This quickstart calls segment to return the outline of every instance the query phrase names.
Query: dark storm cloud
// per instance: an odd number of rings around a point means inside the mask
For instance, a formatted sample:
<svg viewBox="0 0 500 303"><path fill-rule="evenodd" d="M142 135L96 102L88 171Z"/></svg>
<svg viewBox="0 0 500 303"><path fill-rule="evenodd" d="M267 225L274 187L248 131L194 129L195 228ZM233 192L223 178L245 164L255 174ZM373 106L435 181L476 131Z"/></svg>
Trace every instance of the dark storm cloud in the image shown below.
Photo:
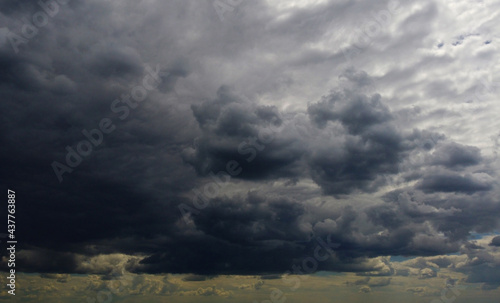
<svg viewBox="0 0 500 303"><path fill-rule="evenodd" d="M78 266L78 261L74 254L43 249L39 249L35 251L27 251L25 250L17 252L16 257L16 270L28 272L37 272L58 273L75 272ZM2 270L7 271L9 270L7 266L2 266Z"/></svg>
<svg viewBox="0 0 500 303"><path fill-rule="evenodd" d="M489 251L475 250L466 251L468 257L467 262L457 269L459 271L467 274L466 282L473 283L484 283L482 289L488 290L495 289L500 287L500 275L498 268L500 265L497 258Z"/></svg>
<svg viewBox="0 0 500 303"><path fill-rule="evenodd" d="M364 94L356 93L349 89L338 91L322 98L320 102L312 104L307 108L311 119L318 127L324 128L330 121L336 134L336 138L329 138L314 150L308 150L312 178L320 185L327 194L338 194L348 193L354 190L373 191L385 183L383 176L403 172L410 179L424 177L412 166L409 174L405 172L408 168L402 167L412 153L431 150L437 147L430 158L420 165L425 166L440 165L458 171L468 166L479 164L482 159L478 147L466 146L447 141L444 135L430 131L414 129L412 133L406 134L400 131L389 108L382 103L380 95L375 94L370 97ZM490 184L467 176L460 180L458 176L446 172L443 178L432 176L424 179L420 187L428 191L455 191L472 192L476 190L491 190ZM358 90L370 83L369 78L365 73L348 70L342 75ZM335 123L339 123L347 132L345 133L335 128ZM461 182L452 188L457 180ZM297 139L306 141L303 137ZM334 141L329 144L328 139Z"/></svg>
<svg viewBox="0 0 500 303"><path fill-rule="evenodd" d="M425 176L421 182L418 186L418 188L424 191L429 192L458 192L469 193L469 194L480 191L486 191L491 189L492 185L487 182L475 179L474 177L469 175L463 176L458 175L454 174L441 174L435 175Z"/></svg>
<svg viewBox="0 0 500 303"><path fill-rule="evenodd" d="M392 117L388 109L381 101L381 95L373 95L370 99L363 95L359 95L346 91L344 94L338 93L328 96L318 103L309 106L308 112L312 120L319 126L323 128L328 121L340 121L348 130L352 135L357 135L362 133L372 126L389 121Z"/></svg>
<svg viewBox="0 0 500 303"><path fill-rule="evenodd" d="M482 159L480 154L480 150L476 147L470 146L466 146L455 143L448 143L450 144L443 145L434 152L432 156L433 156L432 164L442 165L446 167L451 168L459 166L468 166L478 164Z"/></svg>
<svg viewBox="0 0 500 303"><path fill-rule="evenodd" d="M31 90L36 91L41 88L41 84L35 73L36 71L32 63L27 60L19 60L19 57L9 52L4 51L1 57L0 66L2 70L2 74L0 77L0 82L4 85L10 85L18 88L24 90Z"/></svg>
<svg viewBox="0 0 500 303"><path fill-rule="evenodd" d="M108 47L97 50L95 54L89 63L90 69L91 72L103 78L116 77L125 77L130 74L135 75L139 75L142 71L142 67L140 55L131 48L121 47Z"/></svg>
<svg viewBox="0 0 500 303"><path fill-rule="evenodd" d="M354 271L367 276L388 276L395 272L387 262L371 263L365 258L391 254L409 255L450 253L457 249L457 243L444 242L435 235L420 239L418 234L427 232L425 223L430 222L445 232L464 232L453 239L461 240L478 222L460 222L461 228L453 224L454 215L464 205L442 206L426 200L424 195L414 197L399 193L388 195L386 204L366 209L345 208L332 220L311 216L299 201L279 196L265 198L252 192L247 195L211 199L208 207L192 218L193 226L186 230L178 225L180 219L176 205L184 201L178 194L190 186L186 172L184 181L175 181L182 175L180 157L203 176L212 171L223 170L229 160L238 160L243 166L242 179L263 180L282 177L308 177L299 167L310 167L313 180L328 194L348 193L354 190L372 191L385 183L376 181L378 174L394 174L412 151L440 147L441 138L424 145L431 132L417 131L405 135L396 129L389 109L382 103L379 95L368 96L347 90L331 94L309 108L311 123L305 125L309 130L318 132L320 145L290 128L297 116L280 114L275 107L259 106L223 87L218 90L217 98L191 107L192 114L202 133L193 148L183 148L182 144L148 129L139 136L132 135L142 127L125 125L123 129L127 134L109 138L104 149L72 175L70 179L58 188L50 204L57 210L35 208L25 211L35 225L42 218L69 227L55 232L56 225L49 224L35 232L23 231L33 247L49 247L54 250L89 255L120 252L129 254L142 253L150 256L129 269L135 272L160 273L164 272L200 274L204 275L282 273L311 253L315 246L313 235L322 238L328 236L340 246L335 248L335 257L318 265L318 270ZM148 146L162 146L160 138L179 148L172 148L173 158L165 160L166 168L177 171L167 183L135 183L143 176L151 176L164 172L156 159L143 158L152 150ZM238 146L259 138L259 130L275 127L274 139L261 150L253 145L256 155L254 161L245 161L253 153L238 153ZM373 225L387 229L386 233L368 233L361 237L355 226L356 222L366 216ZM60 272L79 272L82 268L69 261L68 266L58 267ZM121 163L127 164L117 173L95 174L101 169L110 170ZM321 105L329 113L323 122L318 123L318 109ZM138 112L152 123L161 117L149 112ZM25 271L43 271L47 267L28 265ZM148 189L160 187L163 194L144 193ZM51 241L43 241L40 235L52 233ZM426 192L441 191L440 187L427 187ZM47 191L47 185L41 184L38 192ZM330 129L338 133L338 137L329 137ZM171 134L173 125L167 124L165 130ZM142 159L133 158L134 153L141 153ZM109 175L113 176L114 182L106 180ZM35 201L37 196L33 194L28 199ZM116 76L105 73L104 78ZM269 254L281 256L276 260Z"/></svg>
<svg viewBox="0 0 500 303"><path fill-rule="evenodd" d="M369 260L358 250L363 246L372 250L373 255L377 255L378 247L372 244L356 242L355 235L350 232L346 234L357 215L351 210L346 210L337 221L339 226L338 230L327 230L320 228L309 229L309 215L299 202L285 197L266 197L250 192L246 197L218 198L211 200L209 206L192 218L198 232L187 237L179 234L174 241L167 241L159 245L158 252L145 259L133 270L137 272L193 272L204 275L221 274L281 274L288 271L300 274L311 272L304 270L304 260L320 256L314 270L352 271L369 276L389 276L394 272L387 261ZM270 254L279 257L271 259Z"/></svg>
<svg viewBox="0 0 500 303"><path fill-rule="evenodd" d="M188 75L188 68L179 61L174 64L166 63L162 68L170 71L158 89L161 94L154 92L122 122L110 109L112 102L141 82L145 71L144 64L154 65L159 62L147 62L139 50L122 43L105 43L89 30L89 22L82 22L82 31L72 36L72 27L59 27L67 14L81 15L83 11L96 9L93 5L61 8L59 19L42 29L59 37L58 44L54 44L41 30L38 38L25 45L19 53L15 54L9 43L2 45L0 52L1 67L0 88L6 99L0 104L5 129L0 136L1 144L2 183L17 192L18 198L17 211L24 214L19 220L17 234L23 238L26 251L18 253L20 271L78 272L76 253L92 255L122 251L134 254L138 250L133 240L137 237L154 238L159 230L169 231L177 219L175 206L162 205L159 201L184 201L177 194L191 187L190 177L177 153L182 145L192 141L188 134L190 122L180 108L174 108L170 96L176 81ZM113 118L118 130L103 140L102 144L59 184L49 164L54 160L64 162L67 146L74 146L85 138L81 130L97 128L99 120L106 117ZM32 11L19 7L15 11L28 16ZM150 250L154 245L146 241L140 250ZM161 194L153 195L147 192L157 191L161 186ZM42 45L49 50L43 51L38 48ZM136 223L146 221L146 225Z"/></svg>
<svg viewBox="0 0 500 303"><path fill-rule="evenodd" d="M500 246L500 236L497 236L493 238L490 244L492 246Z"/></svg>
<svg viewBox="0 0 500 303"><path fill-rule="evenodd" d="M186 149L183 156L185 161L194 166L199 175L206 175L210 172L226 171L226 166L229 161L237 161L241 166L241 173L237 177L247 179L264 179L272 177L280 177L293 176L299 173L298 161L303 153L303 148L291 139L277 138L276 129L281 127L282 119L276 108L269 106L257 106L249 100L236 94L226 87L221 87L217 93L217 98L198 105L192 105L193 114L203 133L195 142L195 148Z"/></svg>
<svg viewBox="0 0 500 303"><path fill-rule="evenodd" d="M211 201L211 206L194 218L196 226L206 234L218 239L224 239L231 243L251 243L255 241L270 241L274 240L285 241L293 241L306 240L308 237L307 233L301 230L299 225L301 216L305 213L304 207L297 201L281 197L273 199L265 199L255 193L251 192L243 200L235 198L231 199L222 199L219 201Z"/></svg>
<svg viewBox="0 0 500 303"><path fill-rule="evenodd" d="M10 16L16 14L22 15L28 12L32 13L41 10L41 7L38 0L30 0L14 1L2 0L0 3L0 11L5 14ZM76 3L81 1L77 0L60 0L59 3L65 5L70 2L74 2ZM48 2L42 1L46 4Z"/></svg>
<svg viewBox="0 0 500 303"><path fill-rule="evenodd" d="M192 107L193 113L203 133L196 141L195 147L185 150L184 160L194 166L199 175L207 175L210 171L214 172L223 171L228 161L235 160L242 165L242 173L236 178L251 179L286 178L291 179L310 176L320 186L326 194L347 194L355 190L374 191L385 183L383 175L398 173L401 162L406 158L410 147L421 148L417 142L425 139L418 134L404 135L397 129L390 111L377 94L370 96L347 89L331 93L318 102L309 105L308 112L310 120L305 125L306 132L297 132L298 116L279 113L275 108L255 105L243 97L236 95L223 86L219 89L217 98ZM363 87L371 79L364 73L347 70L343 76L352 87ZM313 141L312 134L319 139L317 143Z"/></svg>
<svg viewBox="0 0 500 303"><path fill-rule="evenodd" d="M346 194L358 189L366 191L375 191L384 182L377 182L377 178L385 174L398 173L398 166L404 150L401 144L401 137L392 125L381 125L376 122L380 117L375 113L366 124L362 124L363 119L358 117L350 117L350 113L346 113L347 117L342 115L342 122L354 136L346 135L343 146L336 144L332 146L326 143L324 147L313 152L310 161L312 172L312 177L323 189L326 194ZM370 111L369 107L364 111ZM369 115L374 113L367 113Z"/></svg>
<svg viewBox="0 0 500 303"><path fill-rule="evenodd" d="M472 231L488 232L498 226L498 200L493 193L496 184L483 165L486 161L476 147L455 143L438 129L404 129L400 126L420 110L399 109L395 113L384 96L371 92L374 81L367 73L350 68L334 79L340 84L329 93L323 90L331 75L314 73L322 84L318 96L311 100L299 94L301 111L293 103L288 111L264 102L266 91L285 90L300 80L281 70L337 60L339 55L301 49L295 58L286 57L295 43L316 42L334 16L350 23L363 17L354 9L357 18L347 17L350 5L329 3L319 8L298 10L279 22L271 22L274 12L266 10L262 0L245 4L248 11L233 27L220 22L210 3L195 4L183 1L125 4L120 1L71 2L15 55L8 41L0 49L0 78L2 125L0 159L2 183L17 191L18 236L23 239L23 248L18 252L19 270L28 272L113 274L113 261L87 265L89 259L121 253L145 258L128 262L124 269L134 272L161 273L191 273L185 281L201 281L220 274L253 274L265 279L276 278L314 255L317 247L334 251L327 260L318 263L318 270L351 271L367 277L390 276L396 272L387 259L378 257L389 255L431 255L457 252ZM83 138L82 129L93 129L105 116L114 119L117 129L60 184L50 166L53 161L64 161L67 146L75 147ZM233 159L242 167L226 196L211 198L207 207L184 222L177 205L193 201L189 191L210 179L210 172L224 171ZM146 64L162 66L162 84L122 122L109 106L142 80ZM0 2L3 18L1 24L14 31L20 30L19 18L39 10L35 1ZM233 88L223 85L243 69L252 68L252 78L240 77L245 84ZM279 53L276 64L254 62L267 51ZM361 205L349 204L357 198L353 193L373 193L373 199ZM302 197L322 194L330 196L320 205L312 205ZM402 183L406 188L389 192L380 202L376 192L385 186L399 187ZM368 286L389 286L390 278L366 279ZM470 277L475 281L495 281L496 275ZM302 194L301 181L309 181L310 192ZM259 193L265 186L272 187L276 194ZM267 73L261 73L260 65L274 67ZM369 4L369 8L378 9L382 4ZM270 39L268 32L283 39ZM443 113L431 111L434 119ZM402 71L400 77L413 73Z"/></svg>
<svg viewBox="0 0 500 303"><path fill-rule="evenodd" d="M249 274L268 273L278 273L290 268L294 259L300 257L306 250L304 246L294 242L308 240L308 232L300 230L300 216L305 212L299 202L284 198L267 199L254 193L249 193L246 197L227 199L216 199L211 201L210 206L194 218L197 229L202 232L198 235L178 239L174 242L165 244L162 251L144 260L143 265L139 270L158 272L195 272L200 274L231 273ZM277 259L269 258L270 251L281 257Z"/></svg>
<svg viewBox="0 0 500 303"><path fill-rule="evenodd" d="M481 193L464 195L455 193L445 194L428 194L418 191L406 191L398 190L385 195L386 204L370 207L367 211L368 218L375 224L385 227L392 233L406 227L412 229L415 236L408 244L407 250L424 254L434 253L438 254L449 253L457 249L460 242L466 240L472 230L488 230L498 224L495 213L500 209L498 204L493 197ZM438 231L446 235L446 239L439 240L435 235L419 239L418 234L427 229L426 224L430 224ZM475 207L478 203L483 206L481 208Z"/></svg>

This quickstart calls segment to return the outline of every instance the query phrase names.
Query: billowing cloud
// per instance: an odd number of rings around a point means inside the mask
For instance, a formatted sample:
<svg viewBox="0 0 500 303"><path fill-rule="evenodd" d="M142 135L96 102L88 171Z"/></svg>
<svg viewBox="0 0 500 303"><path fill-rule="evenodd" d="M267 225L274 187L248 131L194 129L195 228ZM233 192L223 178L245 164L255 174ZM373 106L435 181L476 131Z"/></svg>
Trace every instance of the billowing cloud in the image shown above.
<svg viewBox="0 0 500 303"><path fill-rule="evenodd" d="M213 1L73 1L59 1L44 25L35 19L48 9L37 1L0 2L0 89L2 93L0 147L1 176L4 187L16 191L16 237L23 240L16 252L16 271L35 274L47 285L32 290L50 293L75 282L72 274L89 275L88 291L104 290L113 279L135 276L129 284L130 294L144 294L230 297L237 291L257 292L285 280L321 271L349 272L356 276L354 293L374 295L382 287L392 288L399 279L413 279L424 286L404 286L412 293L427 295L436 291L427 284L440 279L444 270L467 276L458 282L481 283L484 290L495 290L500 284L498 265L500 195L498 179L498 68L497 13L499 6L497 2L399 1L356 2L334 1L225 1L228 6L216 6ZM241 288L211 283L224 275L252 275L256 280L241 282ZM8 270L8 256L2 255L0 270ZM404 262L390 261L393 255L412 259ZM197 287L183 288L184 283L195 283Z"/></svg>

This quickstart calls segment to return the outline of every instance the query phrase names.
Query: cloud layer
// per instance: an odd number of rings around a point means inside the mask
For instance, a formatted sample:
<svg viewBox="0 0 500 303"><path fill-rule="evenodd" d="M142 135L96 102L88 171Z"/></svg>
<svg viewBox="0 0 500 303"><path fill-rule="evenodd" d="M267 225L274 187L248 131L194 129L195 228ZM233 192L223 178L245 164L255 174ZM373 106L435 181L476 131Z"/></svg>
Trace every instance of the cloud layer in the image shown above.
<svg viewBox="0 0 500 303"><path fill-rule="evenodd" d="M17 192L17 234L24 244L18 254L18 271L42 273L44 279L66 280L61 274L113 275L118 263L127 272L142 274L192 274L184 281L195 282L226 274L278 277L316 258L315 271L355 272L362 280L351 282L363 294L391 284L391 276L408 275L422 280L437 278L437 268L446 268L465 275L468 283L484 283L485 290L499 286L498 265L500 194L498 180L498 133L497 47L498 31L494 25L499 2L379 2L313 1L304 6L301 1L245 1L220 16L210 1L153 1L139 2L74 0L57 6L58 10L28 39L29 23L43 9L37 1L0 2L0 88L3 98L0 108L4 129L0 134L1 184ZM224 287L205 285L196 290L183 290L183 295L232 296ZM82 141L92 141L88 134L99 128L103 139L84 155ZM155 81L151 69L157 70L157 84L137 103L139 88ZM388 256L418 257L403 268L392 264ZM152 292L163 293L182 291L163 281ZM54 169L54 160L68 169L59 179ZM113 132L103 132L102 119L112 122ZM321 262L316 256L318 246L329 258ZM257 289L263 285L253 281L241 289ZM411 288L410 293L426 292L424 288ZM5 255L0 269L7 270Z"/></svg>

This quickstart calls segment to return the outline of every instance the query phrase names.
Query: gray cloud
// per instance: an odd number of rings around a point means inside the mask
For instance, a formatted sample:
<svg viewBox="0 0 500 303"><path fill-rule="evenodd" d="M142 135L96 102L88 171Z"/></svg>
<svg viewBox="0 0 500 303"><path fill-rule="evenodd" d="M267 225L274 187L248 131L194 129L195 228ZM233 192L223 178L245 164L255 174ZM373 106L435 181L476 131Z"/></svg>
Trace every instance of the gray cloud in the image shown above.
<svg viewBox="0 0 500 303"><path fill-rule="evenodd" d="M489 190L493 187L486 182L483 182L474 178L473 176L469 175L463 176L452 174L442 174L440 175L435 175L425 176L419 185L418 188L428 192L434 191L439 192L456 192L473 193L479 191L484 191Z"/></svg>
<svg viewBox="0 0 500 303"><path fill-rule="evenodd" d="M0 88L3 98L0 109L4 129L0 134L1 183L16 190L20 215L17 233L25 245L18 253L20 271L37 272L51 279L55 273L94 273L113 276L112 258L123 261L123 270L139 273L189 273L188 282L223 274L250 274L267 278L280 276L313 254L319 237L337 244L329 260L318 263L318 270L351 271L368 278L361 289L389 285L391 275L412 275L410 270L395 268L385 256L396 255L423 257L459 253L476 260L460 266L449 258L441 257L413 265L422 278L432 278L435 269L449 266L468 275L468 281L494 288L500 281L491 249L499 246L497 236L489 243L474 243L469 239L473 233L487 234L499 229L498 168L496 154L498 131L498 104L491 93L473 96L482 79L495 74L495 25L483 11L495 11L495 4L479 10L476 2L465 5L475 13L474 23L451 15L446 3L431 2L420 5L401 0L400 9L353 61L347 61L342 50L352 48L374 13L387 8L388 2L352 3L333 1L285 10L267 1L248 1L221 21L210 2L171 1L133 2L71 1L15 53L9 39L10 32L22 35L23 20L41 9L37 1L0 2ZM67 147L74 147L85 138L81 131L95 128L103 118L113 119L117 128L60 184L49 164L65 160ZM146 65L162 67L162 84L122 120L109 106L142 81ZM226 170L229 161L237 161L241 170L205 207L183 219L178 205L193 205L193 190L213 181L212 174ZM213 287L185 295L231 295L228 291ZM166 286L157 292L175 291ZM137 290L146 282L137 280ZM1 269L8 269L2 258ZM114 255L137 256L130 259Z"/></svg>
<svg viewBox="0 0 500 303"><path fill-rule="evenodd" d="M451 143L442 146L433 153L433 157L432 164L442 165L446 167L451 168L459 166L466 166L478 164L481 161L480 150L476 147L459 145L461 144Z"/></svg>
<svg viewBox="0 0 500 303"><path fill-rule="evenodd" d="M490 244L490 245L495 246L500 246L500 236L497 236L493 238Z"/></svg>

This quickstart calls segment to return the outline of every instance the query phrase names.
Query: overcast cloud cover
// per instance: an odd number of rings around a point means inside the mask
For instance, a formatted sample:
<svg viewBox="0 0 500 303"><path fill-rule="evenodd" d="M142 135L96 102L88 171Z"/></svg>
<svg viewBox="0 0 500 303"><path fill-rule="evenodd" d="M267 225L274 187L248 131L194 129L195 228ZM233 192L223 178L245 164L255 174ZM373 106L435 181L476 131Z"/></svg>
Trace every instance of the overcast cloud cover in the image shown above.
<svg viewBox="0 0 500 303"><path fill-rule="evenodd" d="M500 113L499 1L426 1L230 0L58 1L25 1L0 1L0 122L1 187L16 190L16 233L18 240L15 271L20 272L17 301L72 302L73 295L81 299L108 287L107 281L130 277L126 290L112 299L132 303L172 296L181 302L191 296L247 302L267 300L272 289L288 289L284 274L317 273L301 284L301 290L287 296L289 302L302 302L312 294L321 303L336 297L341 302L366 301L369 295L376 302L429 302L442 295L442 289L453 289L458 302L497 302L500 292L500 189L499 185ZM315 270L304 271L303 259L315 257ZM7 251L2 249L1 271L7 271ZM320 261L316 256L318 245L329 258ZM13 300L3 287L1 301ZM460 284L469 289L461 292L452 287Z"/></svg>

